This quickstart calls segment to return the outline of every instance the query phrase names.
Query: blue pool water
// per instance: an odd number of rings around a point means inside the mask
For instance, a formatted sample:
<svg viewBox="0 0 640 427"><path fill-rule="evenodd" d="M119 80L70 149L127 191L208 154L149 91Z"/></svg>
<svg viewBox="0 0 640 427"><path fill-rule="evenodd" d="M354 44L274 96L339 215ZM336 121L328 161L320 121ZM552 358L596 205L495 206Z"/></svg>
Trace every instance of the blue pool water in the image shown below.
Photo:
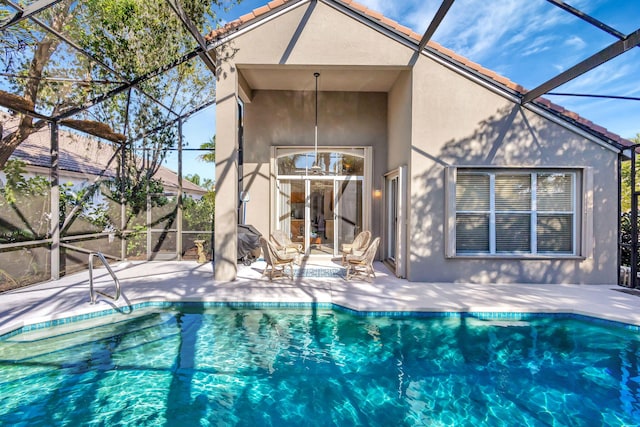
<svg viewBox="0 0 640 427"><path fill-rule="evenodd" d="M633 330L561 316L530 316L517 320L496 320L465 316L362 316L339 310L313 308L295 309L209 308L188 305L179 309L164 309L95 320L88 330L85 322L14 335L0 342L0 425L23 426L316 426L454 426L602 426L640 425L640 334Z"/></svg>

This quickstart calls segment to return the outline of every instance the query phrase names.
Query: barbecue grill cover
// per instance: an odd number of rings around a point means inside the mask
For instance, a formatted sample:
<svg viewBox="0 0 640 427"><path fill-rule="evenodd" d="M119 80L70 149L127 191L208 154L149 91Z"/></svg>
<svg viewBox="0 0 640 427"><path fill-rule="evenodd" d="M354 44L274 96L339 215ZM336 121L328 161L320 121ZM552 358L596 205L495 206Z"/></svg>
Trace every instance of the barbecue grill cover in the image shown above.
<svg viewBox="0 0 640 427"><path fill-rule="evenodd" d="M237 225L237 231L238 239L237 248L238 260L251 254L255 251L260 248L260 240L261 234L256 228L251 225Z"/></svg>

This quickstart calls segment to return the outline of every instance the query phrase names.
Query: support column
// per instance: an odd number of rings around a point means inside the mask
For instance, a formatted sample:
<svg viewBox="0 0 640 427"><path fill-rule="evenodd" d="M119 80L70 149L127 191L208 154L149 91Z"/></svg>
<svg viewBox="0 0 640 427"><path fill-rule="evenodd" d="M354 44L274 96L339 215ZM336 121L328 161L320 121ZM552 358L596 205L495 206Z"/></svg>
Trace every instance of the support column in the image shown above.
<svg viewBox="0 0 640 427"><path fill-rule="evenodd" d="M183 215L183 203L182 199L183 195L183 170L182 165L183 161L182 154L183 139L182 132L182 125L183 121L181 116L178 121L178 194L177 215L176 219L177 223L177 231L176 242L177 258L180 262L182 260L183 238L183 225L182 221Z"/></svg>
<svg viewBox="0 0 640 427"><path fill-rule="evenodd" d="M638 261L637 257L638 253L638 198L639 194L636 190L636 157L635 146L631 153L631 212L631 241L630 268L631 272L630 283L630 287L635 288L637 287Z"/></svg>
<svg viewBox="0 0 640 427"><path fill-rule="evenodd" d="M124 195L126 190L125 179L128 178L126 165L127 155L127 149L129 142L129 112L131 97L131 88L128 89L127 96L127 101L125 113L125 120L123 128L123 133L127 136L127 140L121 143L120 150L121 161L119 170L120 180L120 216L121 244L121 260L125 260L127 255L127 241L128 237L125 232L127 223L126 218L126 200Z"/></svg>
<svg viewBox="0 0 640 427"><path fill-rule="evenodd" d="M125 260L127 256L127 240L129 237L126 233L127 220L126 219L126 200L125 196L126 186L125 182L127 170L126 166L127 154L127 142L123 142L120 148L120 154L121 158L119 171L120 179L120 228L122 237L121 238L121 259Z"/></svg>
<svg viewBox="0 0 640 427"><path fill-rule="evenodd" d="M60 249L60 230L59 226L60 210L59 204L60 200L59 175L59 140L58 123L55 121L50 123L50 156L51 160L50 175L50 197L51 195L50 212L51 216L50 223L50 235L52 240L50 253L51 275L51 280L58 280L60 277L61 254Z"/></svg>
<svg viewBox="0 0 640 427"><path fill-rule="evenodd" d="M215 200L214 247L214 273L216 281L228 281L235 280L237 273L237 240L238 206L238 136L237 126L238 108L236 89L237 85L237 72L227 63L220 63L216 91L216 154L215 181L216 185Z"/></svg>

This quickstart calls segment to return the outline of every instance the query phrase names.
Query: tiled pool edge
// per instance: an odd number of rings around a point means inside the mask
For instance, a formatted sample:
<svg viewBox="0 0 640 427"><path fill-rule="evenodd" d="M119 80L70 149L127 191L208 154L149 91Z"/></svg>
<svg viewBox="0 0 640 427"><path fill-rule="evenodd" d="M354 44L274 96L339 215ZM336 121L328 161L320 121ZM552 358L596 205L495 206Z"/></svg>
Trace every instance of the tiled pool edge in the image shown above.
<svg viewBox="0 0 640 427"><path fill-rule="evenodd" d="M640 325L599 317L597 315L566 311L444 311L424 310L364 311L331 302L258 302L236 301L166 301L144 301L117 308L112 308L36 322L32 324L26 324L7 326L4 331L0 330L0 341L28 332L118 314L126 315L138 310L155 307L163 309L193 306L201 306L205 308L223 307L261 309L308 309L312 308L337 310L361 317L431 317L454 318L474 318L482 320L526 320L544 317L569 318L640 332Z"/></svg>

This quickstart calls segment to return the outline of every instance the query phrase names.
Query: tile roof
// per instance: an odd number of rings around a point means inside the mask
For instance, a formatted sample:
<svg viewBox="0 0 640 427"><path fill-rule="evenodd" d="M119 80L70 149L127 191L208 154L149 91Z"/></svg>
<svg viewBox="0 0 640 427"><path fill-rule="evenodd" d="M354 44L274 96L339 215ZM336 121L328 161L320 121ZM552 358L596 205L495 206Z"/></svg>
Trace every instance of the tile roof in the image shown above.
<svg viewBox="0 0 640 427"><path fill-rule="evenodd" d="M59 163L59 170L82 174L93 177L100 175L117 149L111 144L61 129L59 133L59 146L60 150ZM50 132L46 127L32 134L15 149L11 158L23 160L28 166L48 169L51 163L50 148ZM176 190L178 186L178 176L174 171L162 166L154 176L162 181L167 190ZM6 113L0 112L0 120L4 125L4 134L8 133L9 129L16 126L16 121L12 116ZM183 180L183 190L195 194L203 194L207 191L187 180ZM103 174L106 178L114 178L117 174L117 158Z"/></svg>
<svg viewBox="0 0 640 427"><path fill-rule="evenodd" d="M563 118L567 121L600 137L623 146L630 146L634 143L582 117L576 113L565 109L543 97L535 99L535 104L541 106ZM427 46L457 63L480 74L521 95L528 91L520 85L458 54L434 41L430 40ZM275 10L288 3L294 3L300 0L274 0L261 7L257 8L220 28L212 31L205 38L209 43L233 31L246 24ZM405 36L419 43L423 37L419 34L393 20L387 18L380 13L352 0L334 0L371 19L381 25Z"/></svg>

